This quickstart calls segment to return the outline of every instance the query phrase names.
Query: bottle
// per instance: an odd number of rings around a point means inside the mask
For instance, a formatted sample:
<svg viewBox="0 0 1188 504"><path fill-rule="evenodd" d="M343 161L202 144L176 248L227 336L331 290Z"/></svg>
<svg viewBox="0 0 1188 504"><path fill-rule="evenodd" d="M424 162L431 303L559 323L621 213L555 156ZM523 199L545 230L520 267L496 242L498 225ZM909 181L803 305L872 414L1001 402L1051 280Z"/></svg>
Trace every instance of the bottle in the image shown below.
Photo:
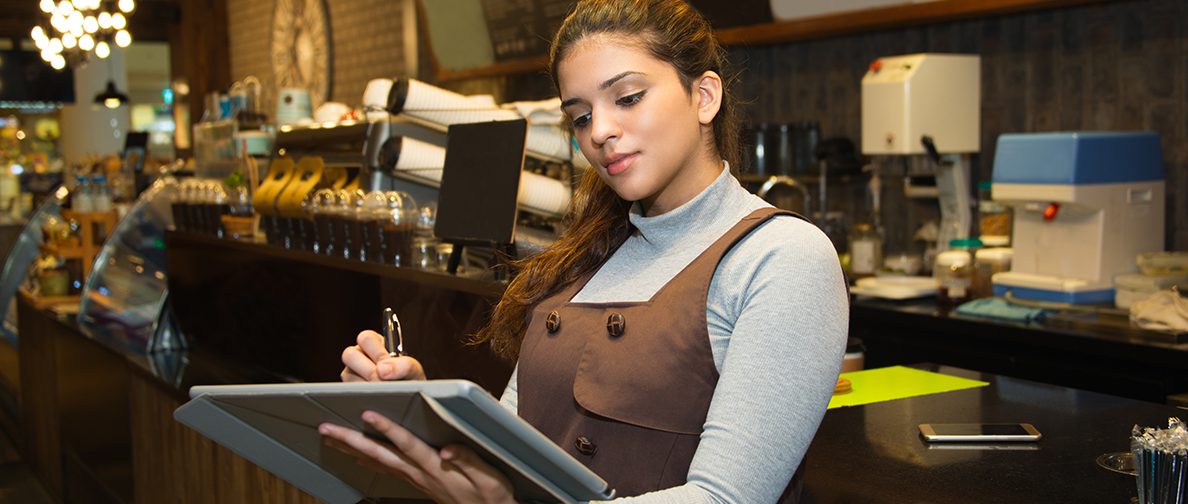
<svg viewBox="0 0 1188 504"><path fill-rule="evenodd" d="M109 212L112 208L112 200L106 176L102 175L94 175L92 178L92 207L94 212Z"/></svg>
<svg viewBox="0 0 1188 504"><path fill-rule="evenodd" d="M74 212L85 213L94 211L93 201L93 197L90 183L86 177L81 175L76 177L76 183L75 191L71 200L71 207Z"/></svg>
<svg viewBox="0 0 1188 504"><path fill-rule="evenodd" d="M873 226L867 223L856 224L850 235L849 243L851 272L852 276L856 279L875 275L882 263L882 236Z"/></svg>

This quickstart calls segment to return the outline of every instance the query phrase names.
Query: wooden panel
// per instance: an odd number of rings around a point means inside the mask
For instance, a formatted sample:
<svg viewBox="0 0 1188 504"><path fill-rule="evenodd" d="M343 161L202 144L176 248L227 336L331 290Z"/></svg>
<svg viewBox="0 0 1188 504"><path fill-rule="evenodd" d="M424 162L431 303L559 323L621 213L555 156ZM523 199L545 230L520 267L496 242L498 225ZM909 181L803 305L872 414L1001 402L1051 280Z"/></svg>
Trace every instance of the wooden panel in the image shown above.
<svg viewBox="0 0 1188 504"><path fill-rule="evenodd" d="M172 415L180 403L137 374L130 383L132 419L131 424L135 482L135 502L148 504L171 503L185 504L246 502L270 504L319 502L312 497L190 429L174 421Z"/></svg>
<svg viewBox="0 0 1188 504"><path fill-rule="evenodd" d="M1103 2L1107 0L944 0L883 7L802 19L728 28L717 30L718 40L725 46L759 45L830 37L847 34L929 24L956 20ZM548 60L546 56L508 61L483 67L464 70L449 70L439 67L435 59L431 59L436 79L444 82L510 74L536 72L547 69ZM420 26L427 26L422 15Z"/></svg>
<svg viewBox="0 0 1188 504"><path fill-rule="evenodd" d="M171 32L169 40L172 78L187 81L189 89L188 97L177 96L177 106L189 105L191 122L196 122L202 117L204 106L203 100L206 93L214 91L226 92L231 85L227 9L227 0L177 0L179 12L179 22ZM179 151L181 157L186 151Z"/></svg>
<svg viewBox="0 0 1188 504"><path fill-rule="evenodd" d="M719 30L718 38L725 45L766 44L827 37L860 32L934 23L976 17L998 15L1024 11L1063 7L1098 2L1103 0L947 0L877 8L824 16Z"/></svg>
<svg viewBox="0 0 1188 504"><path fill-rule="evenodd" d="M18 331L22 335L19 350L20 362L21 403L20 421L23 437L21 445L22 457L54 497L61 500L62 477L60 427L57 411L57 383L55 370L55 342L48 327L52 322L45 314L31 305L22 295L17 298L18 308Z"/></svg>

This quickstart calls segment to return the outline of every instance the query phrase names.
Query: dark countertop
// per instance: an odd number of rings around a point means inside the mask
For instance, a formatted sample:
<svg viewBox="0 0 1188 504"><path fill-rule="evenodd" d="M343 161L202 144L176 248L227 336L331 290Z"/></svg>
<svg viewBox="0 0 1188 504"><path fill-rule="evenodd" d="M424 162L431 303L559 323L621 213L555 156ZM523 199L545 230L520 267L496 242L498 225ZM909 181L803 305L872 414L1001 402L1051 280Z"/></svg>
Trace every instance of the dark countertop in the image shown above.
<svg viewBox="0 0 1188 504"><path fill-rule="evenodd" d="M1170 415L1188 416L1188 411L1141 401L945 366L925 364L914 367L990 382L990 386L832 410L826 414L806 457L806 502L1014 502L1127 502L1135 493L1135 479L1099 468L1094 459L1104 453L1128 450L1128 436L1132 425L1163 425ZM200 352L176 352L145 355L83 334L73 325L73 317L55 316L58 322L117 355L124 357L132 368L180 402L187 400L190 386L203 384L262 383L292 380L251 366L240 366ZM1036 444L998 445L998 449L950 449L927 445L918 435L917 423L999 422L1026 422L1034 424L1045 436Z"/></svg>
<svg viewBox="0 0 1188 504"><path fill-rule="evenodd" d="M1021 323L966 316L939 310L932 299L896 301L857 297L852 303L850 336L862 338L867 347L867 367L924 362L934 362L1160 403L1167 402L1170 395L1188 392L1188 343L1176 343L1184 337L1133 328L1125 318L1117 317L1059 313L1042 322Z"/></svg>
<svg viewBox="0 0 1188 504"><path fill-rule="evenodd" d="M1017 503L1092 502L1127 503L1136 493L1135 478L1100 468L1094 460L1101 454L1129 450L1129 434L1133 425L1165 426L1170 415L1188 416L1188 411L1161 405L1012 378L935 365L917 365L918 368L990 382L990 386L832 410L828 411L807 454L806 493L812 502ZM925 443L918 433L918 423L979 423L1032 423L1044 436L1039 442L969 449Z"/></svg>

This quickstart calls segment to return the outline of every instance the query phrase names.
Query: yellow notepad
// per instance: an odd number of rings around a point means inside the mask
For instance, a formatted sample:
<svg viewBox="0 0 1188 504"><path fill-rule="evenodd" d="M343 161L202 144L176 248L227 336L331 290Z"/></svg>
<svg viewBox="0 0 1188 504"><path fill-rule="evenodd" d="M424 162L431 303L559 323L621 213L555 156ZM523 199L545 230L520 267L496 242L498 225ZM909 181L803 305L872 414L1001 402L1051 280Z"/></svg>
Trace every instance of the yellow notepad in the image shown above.
<svg viewBox="0 0 1188 504"><path fill-rule="evenodd" d="M853 406L985 386L990 383L900 366L864 370L840 374L851 381L852 391L833 395L828 407L829 409L847 406Z"/></svg>

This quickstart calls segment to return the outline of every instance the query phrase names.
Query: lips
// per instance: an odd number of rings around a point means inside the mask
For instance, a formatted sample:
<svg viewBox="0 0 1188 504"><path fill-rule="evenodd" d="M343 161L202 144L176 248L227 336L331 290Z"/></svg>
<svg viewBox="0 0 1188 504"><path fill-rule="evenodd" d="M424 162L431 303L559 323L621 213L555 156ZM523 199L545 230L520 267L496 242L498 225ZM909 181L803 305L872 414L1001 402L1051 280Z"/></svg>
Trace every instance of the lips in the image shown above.
<svg viewBox="0 0 1188 504"><path fill-rule="evenodd" d="M633 154L613 155L607 158L605 165L608 174L612 176L617 175L627 170L634 162L638 156L638 153L631 153Z"/></svg>

